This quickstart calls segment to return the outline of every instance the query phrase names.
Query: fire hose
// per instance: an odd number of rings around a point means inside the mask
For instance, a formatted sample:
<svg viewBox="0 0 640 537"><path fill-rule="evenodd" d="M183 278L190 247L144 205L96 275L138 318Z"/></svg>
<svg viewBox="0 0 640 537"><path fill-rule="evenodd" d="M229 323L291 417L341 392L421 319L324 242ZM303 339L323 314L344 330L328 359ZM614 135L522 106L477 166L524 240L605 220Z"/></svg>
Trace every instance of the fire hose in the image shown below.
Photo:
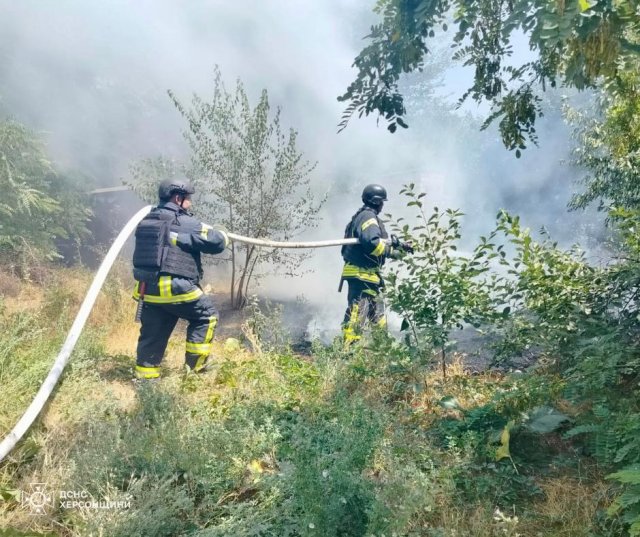
<svg viewBox="0 0 640 537"><path fill-rule="evenodd" d="M30 405L11 431L0 443L0 463L9 454L31 426L42 410L52 393L66 365L82 331L99 293L111 268L123 246L138 224L150 211L154 207L146 206L138 211L128 222L116 238L102 262L79 310L63 345L48 374ZM290 242L276 241L246 237L232 233L226 235L233 241L246 243L263 247L282 248L318 248L344 245L357 243L357 239L345 239L309 242Z"/></svg>

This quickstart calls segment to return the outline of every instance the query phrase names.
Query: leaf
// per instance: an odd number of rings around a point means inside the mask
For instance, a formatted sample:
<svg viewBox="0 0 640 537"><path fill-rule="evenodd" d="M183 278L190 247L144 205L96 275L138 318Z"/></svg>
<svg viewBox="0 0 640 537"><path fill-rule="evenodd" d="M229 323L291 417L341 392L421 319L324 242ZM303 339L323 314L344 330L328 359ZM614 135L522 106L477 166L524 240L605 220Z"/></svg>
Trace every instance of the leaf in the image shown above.
<svg viewBox="0 0 640 537"><path fill-rule="evenodd" d="M264 469L262 461L257 460L253 459L247 466L247 467L251 473L263 473Z"/></svg>
<svg viewBox="0 0 640 537"><path fill-rule="evenodd" d="M630 484L634 484L636 485L640 484L640 465L632 465L621 470L617 472L610 474L605 477L608 479L613 479L622 483Z"/></svg>
<svg viewBox="0 0 640 537"><path fill-rule="evenodd" d="M595 424L587 424L583 425L580 425L569 430L563 436L566 438L571 438L580 434L586 434L595 433L600 430L600 426Z"/></svg>
<svg viewBox="0 0 640 537"><path fill-rule="evenodd" d="M496 451L496 456L495 454L496 462L504 458L508 458L511 459L509 444L510 444L510 430L513 425L513 421L509 421L504 428L501 434L500 441L501 445Z"/></svg>
<svg viewBox="0 0 640 537"><path fill-rule="evenodd" d="M13 489L5 488L0 488L0 499L7 501L20 501L21 495L21 491Z"/></svg>
<svg viewBox="0 0 640 537"><path fill-rule="evenodd" d="M636 521L631 525L629 529L629 533L630 537L636 537L640 535L640 520L639 520L637 521Z"/></svg>
<svg viewBox="0 0 640 537"><path fill-rule="evenodd" d="M622 508L626 508L630 506L634 505L640 502L640 495L635 491L633 486L629 491L625 492L619 496L617 500Z"/></svg>
<svg viewBox="0 0 640 537"><path fill-rule="evenodd" d="M223 348L225 352L233 353L239 351L241 347L240 341L234 338L227 338L223 344Z"/></svg>
<svg viewBox="0 0 640 537"><path fill-rule="evenodd" d="M524 423L524 427L533 432L541 434L547 434L559 428L564 423L569 421L569 417L553 408L546 406L539 406L532 411L529 417Z"/></svg>
<svg viewBox="0 0 640 537"><path fill-rule="evenodd" d="M400 329L401 331L405 331L409 329L410 327L410 325L407 319L405 318L403 318Z"/></svg>
<svg viewBox="0 0 640 537"><path fill-rule="evenodd" d="M438 405L442 406L443 408L450 409L459 409L461 408L459 402L455 396L445 396L445 397L441 399L438 403Z"/></svg>

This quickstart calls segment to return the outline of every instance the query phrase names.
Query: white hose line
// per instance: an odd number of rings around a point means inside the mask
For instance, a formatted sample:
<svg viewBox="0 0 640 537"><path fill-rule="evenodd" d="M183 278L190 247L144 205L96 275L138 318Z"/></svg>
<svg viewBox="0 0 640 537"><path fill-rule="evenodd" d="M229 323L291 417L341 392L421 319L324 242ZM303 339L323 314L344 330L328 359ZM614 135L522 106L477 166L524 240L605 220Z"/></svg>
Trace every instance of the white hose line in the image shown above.
<svg viewBox="0 0 640 537"><path fill-rule="evenodd" d="M74 348L94 304L98 294L111 268L124 244L137 225L151 210L153 206L146 206L135 214L122 230L110 248L97 273L88 291L61 350L56 359L48 375L44 381L34 399L13 429L0 443L0 462L9 454L38 416L53 391Z"/></svg>
<svg viewBox="0 0 640 537"><path fill-rule="evenodd" d="M11 431L0 443L0 463L10 453L33 423L43 408L53 391L64 369L75 346L100 291L112 266L125 243L140 221L149 213L153 206L146 206L138 211L129 221L116 238L101 265L88 291L60 352L57 357L48 375L45 379L35 397L23 415ZM346 239L327 241L303 242L284 242L250 238L228 233L228 237L233 240L260 246L279 248L317 248L357 243L357 239Z"/></svg>
<svg viewBox="0 0 640 537"><path fill-rule="evenodd" d="M275 241L264 239L258 239L241 236L233 233L226 232L227 235L231 240L255 245L260 246L278 248L318 248L345 245L348 244L356 244L359 239L344 239L323 241L303 242L289 242Z"/></svg>

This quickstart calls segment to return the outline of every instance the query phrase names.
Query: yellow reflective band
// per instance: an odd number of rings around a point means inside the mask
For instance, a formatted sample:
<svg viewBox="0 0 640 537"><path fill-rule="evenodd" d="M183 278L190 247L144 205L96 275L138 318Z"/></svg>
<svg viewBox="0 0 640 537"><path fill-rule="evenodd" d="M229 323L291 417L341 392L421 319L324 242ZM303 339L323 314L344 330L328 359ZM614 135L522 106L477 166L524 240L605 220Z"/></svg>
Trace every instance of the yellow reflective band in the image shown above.
<svg viewBox="0 0 640 537"><path fill-rule="evenodd" d="M342 277L349 278L356 278L367 282L379 284L380 282L380 278L378 273L376 269L370 269L358 267L347 263L343 268Z"/></svg>
<svg viewBox="0 0 640 537"><path fill-rule="evenodd" d="M208 231L211 229L213 229L213 227L203 223L201 223L202 228L200 233L203 238L208 238Z"/></svg>
<svg viewBox="0 0 640 537"><path fill-rule="evenodd" d="M362 291L363 294L367 294L375 297L378 295L377 291L376 291L372 289L366 289Z"/></svg>
<svg viewBox="0 0 640 537"><path fill-rule="evenodd" d="M174 232L170 232L169 234L169 238L170 244L176 246L177 244L178 233Z"/></svg>
<svg viewBox="0 0 640 537"><path fill-rule="evenodd" d="M210 343L213 339L214 333L215 328L217 324L217 319L214 315L209 318L209 324L207 332L205 336L204 342L206 343Z"/></svg>
<svg viewBox="0 0 640 537"><path fill-rule="evenodd" d="M349 323L348 328L352 329L357 325L358 321L359 310L359 306L358 304L354 304L351 309Z"/></svg>
<svg viewBox="0 0 640 537"><path fill-rule="evenodd" d="M378 244L372 252L371 255L375 256L379 256L383 255L385 248L385 243L383 239L380 239L379 243Z"/></svg>
<svg viewBox="0 0 640 537"><path fill-rule="evenodd" d="M371 283L379 284L380 280L379 276L366 273L357 273L359 272L351 273L347 273L343 272L342 276L347 278L352 277ZM147 300L146 297L145 295L145 300Z"/></svg>
<svg viewBox="0 0 640 537"><path fill-rule="evenodd" d="M160 276L158 283L160 297L172 297L171 286L172 277L170 276Z"/></svg>
<svg viewBox="0 0 640 537"><path fill-rule="evenodd" d="M207 354L211 351L212 347L212 343L202 343L186 342L186 352L197 354Z"/></svg>
<svg viewBox="0 0 640 537"><path fill-rule="evenodd" d="M137 378L145 378L143 379L158 378L160 375L160 367L147 367L136 365L135 371Z"/></svg>
<svg viewBox="0 0 640 537"><path fill-rule="evenodd" d="M343 342L345 346L347 346L352 343L361 339L361 336L356 334L353 329L349 328L346 328L342 330L343 338Z"/></svg>
<svg viewBox="0 0 640 537"><path fill-rule="evenodd" d="M368 268L360 267L347 263L346 263L343 269L343 273L348 273L346 272L353 273L366 274L374 276L378 275L378 268Z"/></svg>
<svg viewBox="0 0 640 537"><path fill-rule="evenodd" d="M145 294L144 300L146 303L163 304L187 302L195 300L204 294L200 288L195 288L194 290L184 294L174 295L164 297L162 296ZM136 287L133 296L136 300L140 298L139 291Z"/></svg>
<svg viewBox="0 0 640 537"><path fill-rule="evenodd" d="M377 225L377 221L375 218L371 218L363 223L361 227L361 231L363 231L365 230L372 225Z"/></svg>
<svg viewBox="0 0 640 537"><path fill-rule="evenodd" d="M157 372L161 369L160 368L159 366L144 366L136 365L136 369L137 371L146 372Z"/></svg>
<svg viewBox="0 0 640 537"><path fill-rule="evenodd" d="M208 355L204 354L206 355L201 355L198 359L194 367L194 371L199 372L207 362Z"/></svg>

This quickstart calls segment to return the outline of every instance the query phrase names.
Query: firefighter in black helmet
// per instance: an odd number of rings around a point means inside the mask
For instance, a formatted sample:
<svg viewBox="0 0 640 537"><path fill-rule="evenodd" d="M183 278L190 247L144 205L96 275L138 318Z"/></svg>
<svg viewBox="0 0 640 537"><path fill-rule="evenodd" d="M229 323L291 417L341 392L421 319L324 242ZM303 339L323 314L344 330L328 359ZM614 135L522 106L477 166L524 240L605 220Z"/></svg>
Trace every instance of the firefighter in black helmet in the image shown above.
<svg viewBox="0 0 640 537"><path fill-rule="evenodd" d="M140 379L152 379L160 376L160 366L171 333L180 317L188 321L185 361L188 368L196 372L204 371L212 345L218 314L211 297L204 294L200 286L202 274L201 254L217 254L223 252L230 242L224 231L202 223L188 212L195 189L187 180L170 179L161 182L158 189L159 204L140 223L136 229L133 262L135 283L134 298L143 303L140 317L141 327L137 348L136 377Z"/></svg>
<svg viewBox="0 0 640 537"><path fill-rule="evenodd" d="M412 243L402 242L394 235L389 236L379 216L387 197L386 189L380 185L370 184L365 187L362 193L363 206L355 213L345 230L345 238L357 238L359 243L342 247L342 255L345 263L340 284L340 291L345 280L348 284L348 304L342 324L343 340L346 346L361 338L361 330L365 320L383 328L386 322L382 303L377 300L383 282L380 272L387 258L397 256L401 252L413 253Z"/></svg>

